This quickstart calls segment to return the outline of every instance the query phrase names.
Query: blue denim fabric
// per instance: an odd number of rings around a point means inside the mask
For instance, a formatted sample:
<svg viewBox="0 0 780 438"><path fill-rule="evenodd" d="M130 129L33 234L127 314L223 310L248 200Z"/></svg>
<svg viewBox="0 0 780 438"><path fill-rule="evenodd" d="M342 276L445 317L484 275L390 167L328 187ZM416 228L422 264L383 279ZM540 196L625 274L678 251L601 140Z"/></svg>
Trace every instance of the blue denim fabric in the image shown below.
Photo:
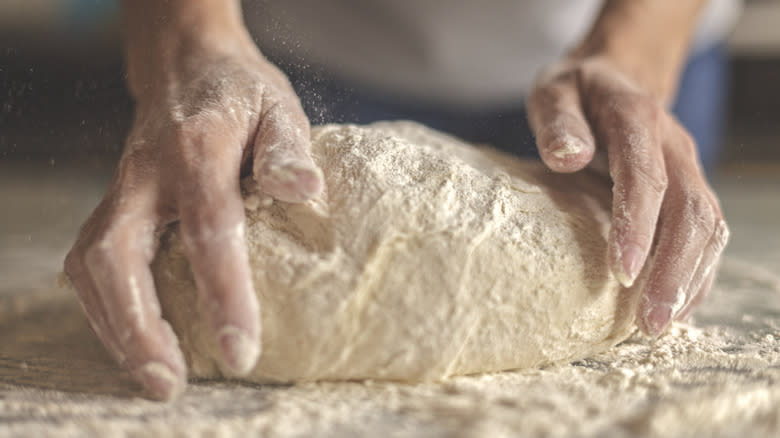
<svg viewBox="0 0 780 438"><path fill-rule="evenodd" d="M727 125L728 84L730 79L729 70L728 55L723 45L717 45L690 58L682 75L678 93L673 109L674 114L686 128L696 141L700 158L705 169L709 171L717 164L721 156L723 138Z"/></svg>

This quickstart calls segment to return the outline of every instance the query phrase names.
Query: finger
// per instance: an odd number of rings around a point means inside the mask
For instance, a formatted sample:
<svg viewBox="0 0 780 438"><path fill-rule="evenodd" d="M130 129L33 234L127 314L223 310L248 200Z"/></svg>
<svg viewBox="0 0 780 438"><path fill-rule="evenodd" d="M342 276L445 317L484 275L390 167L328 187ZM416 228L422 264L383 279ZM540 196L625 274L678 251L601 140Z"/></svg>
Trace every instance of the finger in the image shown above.
<svg viewBox="0 0 780 438"><path fill-rule="evenodd" d="M650 273L638 311L640 328L649 335L656 336L663 332L667 325L678 316L685 306L700 289L703 281L708 277L704 274L712 269L715 252L719 255L721 249L710 245L717 230L716 212L706 188L698 187L683 176L683 171L679 169L674 171L670 170L670 189L662 209L658 242ZM701 278L696 278L700 268Z"/></svg>
<svg viewBox="0 0 780 438"><path fill-rule="evenodd" d="M244 230L244 212L239 190L239 158L224 160L224 165L210 166L199 165L197 170L182 182L179 208L182 237L186 254L190 263L199 294L200 304L221 355L218 359L224 372L243 376L253 368L260 354L260 338L259 307L251 279ZM221 147L221 143L204 138L210 144L217 148Z"/></svg>
<svg viewBox="0 0 780 438"><path fill-rule="evenodd" d="M310 153L311 148L309 123L298 102L293 99L279 100L268 98L263 101L267 108L261 115L261 121L255 141L255 154L253 168L255 179L264 192L280 200L290 202L301 202L319 195L323 186L323 177L321 171L314 162Z"/></svg>
<svg viewBox="0 0 780 438"><path fill-rule="evenodd" d="M701 288L691 300L683 309L677 319L679 321L688 321L691 317L694 311L706 298L709 294L714 283L715 277L716 277L715 272L711 272L709 276L705 278Z"/></svg>
<svg viewBox="0 0 780 438"><path fill-rule="evenodd" d="M251 281L244 232L243 208L237 190L219 195L221 202L217 205L205 203L193 209L181 209L181 223L184 243L200 296L201 305L221 353L221 364L226 371L239 375L245 375L253 368L260 353L259 326L259 307Z"/></svg>
<svg viewBox="0 0 780 438"><path fill-rule="evenodd" d="M610 232L608 256L610 265L617 279L626 287L630 287L635 281L646 261L655 235L657 221L668 183L662 150L658 142L657 121L659 108L636 101L631 97L614 94L611 98L613 103L602 108L597 114L598 139L606 145L609 158L609 170L613 183L612 225Z"/></svg>
<svg viewBox="0 0 780 438"><path fill-rule="evenodd" d="M117 346L119 363L154 396L161 399L171 399L178 395L186 385L186 366L177 345L177 340L169 324L162 319L151 273L148 266L153 255L152 246L154 227L151 223L140 219L151 215L143 207L130 201L124 204L123 210L129 213L117 213L89 247L84 251L84 262L94 286L94 291L105 312L105 323L97 325L104 331L103 324Z"/></svg>
<svg viewBox="0 0 780 438"><path fill-rule="evenodd" d="M715 231L706 246L700 260L701 260L692 278L691 283L688 289L693 293L688 302L681 311L678 319L683 320L687 318L703 300L707 295L715 277L716 268L728 240L729 232L725 221L719 220L716 225Z"/></svg>
<svg viewBox="0 0 780 438"><path fill-rule="evenodd" d="M119 363L123 363L125 358L119 347L119 343L113 335L113 331L108 326L106 314L96 289L84 265L82 252L80 246L75 246L65 258L65 272L79 299L80 304L86 316L92 330L112 357Z"/></svg>
<svg viewBox="0 0 780 438"><path fill-rule="evenodd" d="M582 169L592 160L595 149L595 141L582 109L579 92L574 75L570 74L546 81L542 81L543 85L537 86L529 98L529 121L536 138L538 150L543 161L550 169L560 172L573 172Z"/></svg>

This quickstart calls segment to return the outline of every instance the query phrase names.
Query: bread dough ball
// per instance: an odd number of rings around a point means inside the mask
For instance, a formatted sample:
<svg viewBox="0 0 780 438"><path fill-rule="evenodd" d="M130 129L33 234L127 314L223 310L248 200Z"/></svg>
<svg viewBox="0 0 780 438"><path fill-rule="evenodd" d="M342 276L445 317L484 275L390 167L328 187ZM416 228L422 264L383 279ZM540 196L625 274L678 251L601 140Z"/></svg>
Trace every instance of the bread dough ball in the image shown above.
<svg viewBox="0 0 780 438"><path fill-rule="evenodd" d="M487 148L478 148L408 121L365 126L329 125L312 130L312 155L324 172L325 190L319 198L299 205L276 201L247 211L246 235L255 290L261 304L262 354L254 370L245 379L260 382L290 382L324 380L383 379L406 381L440 380L449 376L532 367L575 360L606 350L627 337L634 329L637 292L622 288L607 267L606 259L611 197L608 179L589 172L564 175L551 173L540 163L521 160ZM216 358L216 345L197 307L196 288L175 226L164 237L152 268L165 317L171 322L190 366L191 377L215 377L221 375Z"/></svg>

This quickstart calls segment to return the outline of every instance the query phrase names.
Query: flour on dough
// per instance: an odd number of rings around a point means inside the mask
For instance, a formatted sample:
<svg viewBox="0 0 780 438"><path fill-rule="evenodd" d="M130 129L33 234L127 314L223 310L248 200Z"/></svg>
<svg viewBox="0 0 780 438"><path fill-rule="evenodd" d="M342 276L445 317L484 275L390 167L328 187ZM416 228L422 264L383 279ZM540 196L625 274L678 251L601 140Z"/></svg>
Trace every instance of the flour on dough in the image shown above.
<svg viewBox="0 0 780 438"><path fill-rule="evenodd" d="M326 189L319 198L300 205L275 202L248 209L246 231L255 288L262 307L262 354L256 367L245 379L261 382L367 379L414 381L440 380L448 376L532 367L575 360L603 351L626 338L633 331L637 293L622 288L607 268L606 252L611 194L607 180L587 172L565 175L550 173L540 163L522 161L491 149L474 147L409 121L365 126L330 125L313 129L313 156L324 172ZM194 377L220 377L213 340L197 307L196 288L175 226L165 236L152 266L165 317L173 324Z"/></svg>

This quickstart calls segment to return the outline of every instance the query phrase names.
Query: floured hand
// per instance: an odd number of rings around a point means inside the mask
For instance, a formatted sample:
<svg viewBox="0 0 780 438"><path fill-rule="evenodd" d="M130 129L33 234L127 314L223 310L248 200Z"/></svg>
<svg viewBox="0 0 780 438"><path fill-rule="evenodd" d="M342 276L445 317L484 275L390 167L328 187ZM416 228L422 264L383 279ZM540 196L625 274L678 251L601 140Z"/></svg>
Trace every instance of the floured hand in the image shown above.
<svg viewBox="0 0 780 438"><path fill-rule="evenodd" d="M529 100L529 117L541 157L548 167L557 172L574 172L589 165L608 164L608 172L613 182L613 217L609 245L609 262L614 273L624 286L632 285L646 265L648 270L637 315L638 324L644 332L653 336L659 335L672 320L684 317L699 303L712 285L719 258L728 238L728 230L716 197L708 185L698 161L695 144L683 127L662 105L660 100L634 82L606 58L591 57L564 61L541 76Z"/></svg>
<svg viewBox="0 0 780 438"><path fill-rule="evenodd" d="M241 375L251 371L258 358L260 329L258 303L253 291L244 238L244 213L239 186L240 174L252 172L258 189L276 198L292 202L303 201L320 193L323 176L310 157L309 123L285 75L262 57L248 38L240 38L232 45L222 38L219 46L191 43L175 55L166 56L159 65L159 76L153 79L131 81L137 105L134 123L116 172L104 198L86 222L65 261L65 271L75 288L93 329L117 361L156 398L171 399L185 387L187 371L175 335L162 316L149 266L155 253L158 231L166 225L179 220L188 258L198 285L201 312L205 315L221 357L217 358L227 373Z"/></svg>

